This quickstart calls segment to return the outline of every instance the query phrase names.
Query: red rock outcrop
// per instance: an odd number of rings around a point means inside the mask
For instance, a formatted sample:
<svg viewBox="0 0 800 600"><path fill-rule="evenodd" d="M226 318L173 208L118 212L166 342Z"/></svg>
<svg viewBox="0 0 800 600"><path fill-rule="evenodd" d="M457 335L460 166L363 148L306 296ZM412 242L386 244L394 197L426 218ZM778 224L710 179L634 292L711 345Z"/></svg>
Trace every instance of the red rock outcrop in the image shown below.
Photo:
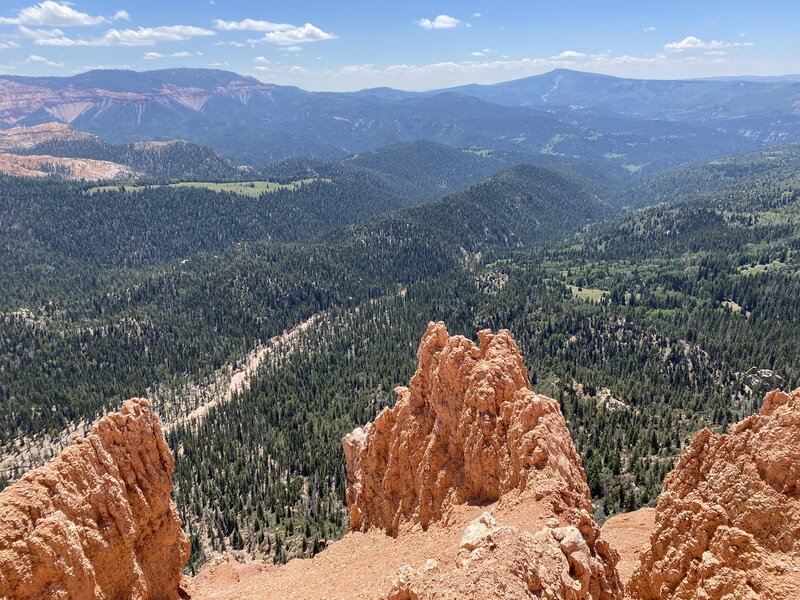
<svg viewBox="0 0 800 600"><path fill-rule="evenodd" d="M101 419L86 438L79 437L55 460L23 477L0 494L0 599L90 599L171 600L179 597L179 584L189 553L189 544L181 529L175 506L171 500L173 459L165 442L158 419L149 409L147 400L128 400L120 411Z"/></svg>
<svg viewBox="0 0 800 600"><path fill-rule="evenodd" d="M430 323L418 350L419 366L408 388L397 388L397 405L380 413L373 423L344 437L348 479L347 497L353 531L379 528L394 536L408 529L426 529L434 522L447 522L449 512L458 505L487 505L497 501L535 504L540 521L549 525L529 532L496 530L503 543L481 543L480 556L473 556L475 548L469 550L469 560L455 560L458 567L445 575L454 582L463 579L465 594L480 570L513 568L489 556L499 552L511 555L523 549L535 574L512 578L532 593L549 598L621 598L621 589L616 570L617 554L600 537L600 530L590 515L591 505L585 474L556 401L532 392L519 350L506 329L494 334L487 330L478 333L479 345L461 336L450 337L443 323ZM394 591L396 598L434 597L435 575L428 573L408 579L408 587ZM558 536L577 537L566 551ZM483 571L481 577L488 581L493 577ZM499 571L495 577L508 579Z"/></svg>
<svg viewBox="0 0 800 600"><path fill-rule="evenodd" d="M786 600L800 598L800 392L800 388L789 394L777 391L767 394L761 411L732 427L727 435L713 435L706 428L697 434L673 471L666 479L657 505L655 529L650 537L650 544L630 582L628 592L635 599L737 599Z"/></svg>
<svg viewBox="0 0 800 600"><path fill-rule="evenodd" d="M398 571L386 600L432 600L458 598L505 599L510 600L533 597L545 600L569 600L603 597L593 586L592 553L580 529L572 525L561 527L555 518L549 525L533 533L520 528L500 525L490 513L484 513L466 528L453 564L442 564L429 559L420 570L404 564Z"/></svg>

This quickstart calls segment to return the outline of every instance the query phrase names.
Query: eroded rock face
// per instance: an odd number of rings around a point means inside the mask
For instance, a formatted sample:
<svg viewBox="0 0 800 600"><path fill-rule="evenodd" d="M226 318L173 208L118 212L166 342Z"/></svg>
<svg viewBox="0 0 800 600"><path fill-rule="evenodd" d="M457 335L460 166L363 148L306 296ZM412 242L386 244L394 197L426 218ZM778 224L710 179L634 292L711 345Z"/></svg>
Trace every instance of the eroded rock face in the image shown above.
<svg viewBox="0 0 800 600"><path fill-rule="evenodd" d="M532 392L519 350L506 329L494 334L487 330L478 333L479 345L461 336L450 337L443 323L430 323L418 350L419 366L408 388L398 388L396 407L382 411L374 422L347 435L343 441L347 463L348 483L347 494L352 530L382 529L395 536L407 528L426 528L436 521L446 521L449 509L460 504L486 505L506 497L536 504L553 525L532 533L513 528L501 528L503 544L492 544L492 552L481 551L481 557L497 552L519 555L512 566L499 554L486 563L483 578L511 581L506 570L532 569L534 575L519 574L510 578L527 590L557 589L548 582L551 575L561 581L562 564L567 564L569 595L540 596L566 598L621 598L621 589L615 567L618 555L600 537L600 530L592 519L589 493L582 466L556 401ZM425 574L414 578L404 577L409 584L396 590L396 598L436 597L427 586L433 575ZM480 531L467 532L465 547L485 548ZM558 528L569 541L569 552L564 551L553 533ZM482 569L480 562L470 566L461 561L463 574ZM585 548L585 557L570 564L568 556ZM460 572L450 572L447 576L457 582ZM496 526L484 523L486 531Z"/></svg>
<svg viewBox="0 0 800 600"><path fill-rule="evenodd" d="M66 179L81 181L90 181L140 178L142 174L125 165L108 161L78 158L67 158L44 155L23 155L0 153L0 174L21 177L44 177L57 175Z"/></svg>
<svg viewBox="0 0 800 600"><path fill-rule="evenodd" d="M86 438L76 438L71 446L52 462L27 474L0 494L0 599L95 599L170 600L178 598L181 573L189 555L189 543L182 531L175 507L171 500L173 461L156 416L150 411L146 400L128 400L120 411L101 419Z"/></svg>
<svg viewBox="0 0 800 600"><path fill-rule="evenodd" d="M462 598L513 599L534 597L546 600L575 600L592 597L592 553L580 529L574 526L559 527L555 520L547 527L533 533L514 527L500 525L491 514L485 513L466 528L453 566L441 566L435 561L427 561L421 570L404 564L397 572L386 600L402 600Z"/></svg>
<svg viewBox="0 0 800 600"><path fill-rule="evenodd" d="M99 138L93 135L75 130L64 123L50 122L28 127L15 127L10 129L0 130L0 149L4 152L28 149L40 144L57 141L91 141L100 142Z"/></svg>
<svg viewBox="0 0 800 600"><path fill-rule="evenodd" d="M696 598L717 599L721 598L780 600L800 597L800 392L799 388L790 394L777 391L767 394L761 411L737 424L725 435L712 435L707 429L698 433L665 483L658 501L655 529L651 537L649 550L644 554L629 584L629 592L633 598L687 600Z"/></svg>

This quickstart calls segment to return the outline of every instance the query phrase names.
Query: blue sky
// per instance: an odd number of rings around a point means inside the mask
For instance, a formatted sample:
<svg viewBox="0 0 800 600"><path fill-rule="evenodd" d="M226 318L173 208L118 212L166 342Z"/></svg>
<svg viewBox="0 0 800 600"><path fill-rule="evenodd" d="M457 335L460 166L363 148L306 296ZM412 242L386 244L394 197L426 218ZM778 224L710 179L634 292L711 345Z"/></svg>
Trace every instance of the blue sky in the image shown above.
<svg viewBox="0 0 800 600"><path fill-rule="evenodd" d="M800 73L800 46L797 42L800 1L730 1L606 2L575 0L568 2L474 0L454 2L408 1L396 3L372 2L280 2L213 0L88 0L60 1L1 0L0 5L0 74L68 75L94 68L128 68L138 70L174 67L212 67L228 69L274 83L298 85L311 90L351 90L384 85L408 89L427 89L473 82L489 83L537 74L561 67L633 77L674 78L731 75L770 75Z"/></svg>

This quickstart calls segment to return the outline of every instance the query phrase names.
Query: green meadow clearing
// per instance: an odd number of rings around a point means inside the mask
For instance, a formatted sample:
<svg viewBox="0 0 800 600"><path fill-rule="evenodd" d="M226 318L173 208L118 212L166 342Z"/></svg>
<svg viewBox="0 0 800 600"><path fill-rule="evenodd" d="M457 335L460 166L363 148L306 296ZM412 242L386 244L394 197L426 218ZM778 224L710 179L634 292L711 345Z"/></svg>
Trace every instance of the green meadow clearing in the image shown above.
<svg viewBox="0 0 800 600"><path fill-rule="evenodd" d="M106 191L117 191L121 189L128 192L135 192L150 188L173 187L185 187L204 188L216 192L231 192L244 196L257 197L264 193L274 192L280 189L294 190L301 186L317 181L330 181L308 178L285 184L266 181L232 182L221 183L209 182L183 182L167 184L146 185L124 184L118 184L99 186L88 189L89 194Z"/></svg>

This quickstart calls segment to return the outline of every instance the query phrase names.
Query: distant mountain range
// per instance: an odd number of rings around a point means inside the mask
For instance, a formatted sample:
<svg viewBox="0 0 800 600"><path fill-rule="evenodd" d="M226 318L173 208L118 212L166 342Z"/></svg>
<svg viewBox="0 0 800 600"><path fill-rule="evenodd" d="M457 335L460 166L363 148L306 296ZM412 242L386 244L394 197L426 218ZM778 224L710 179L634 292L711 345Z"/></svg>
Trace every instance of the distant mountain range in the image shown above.
<svg viewBox="0 0 800 600"><path fill-rule="evenodd" d="M635 80L564 70L493 85L472 85L421 93L379 88L350 93L308 92L295 87L269 84L231 72L205 69L174 69L143 72L99 69L71 77L0 76L0 127L27 126L56 121L99 136L113 145L155 140L181 139L211 147L238 164L258 165L291 157L337 158L403 141L429 140L457 147L594 161L622 172L649 172L712 156L755 149L764 145L800 140L800 83L795 78L661 81Z"/></svg>

